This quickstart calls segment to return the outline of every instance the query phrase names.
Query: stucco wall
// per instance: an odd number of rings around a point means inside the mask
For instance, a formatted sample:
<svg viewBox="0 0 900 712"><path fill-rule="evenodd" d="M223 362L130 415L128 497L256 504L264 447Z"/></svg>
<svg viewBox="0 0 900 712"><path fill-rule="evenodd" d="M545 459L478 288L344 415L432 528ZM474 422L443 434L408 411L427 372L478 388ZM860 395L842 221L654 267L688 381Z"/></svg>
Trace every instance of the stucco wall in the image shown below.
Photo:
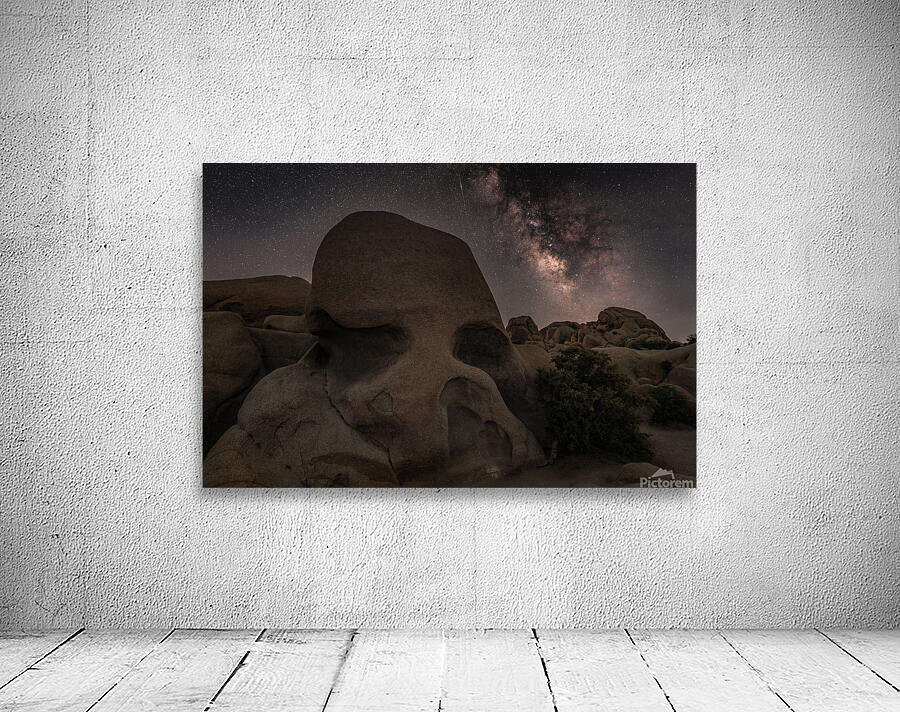
<svg viewBox="0 0 900 712"><path fill-rule="evenodd" d="M0 625L373 626L872 626L900 624L900 386L900 168L898 15L892 2L567 3L442 0L383 2L76 3L2 0L0 14L3 308L0 312L0 452ZM200 486L200 182L202 161L312 161L697 161L698 171L699 490L669 492L597 490L203 491Z"/></svg>

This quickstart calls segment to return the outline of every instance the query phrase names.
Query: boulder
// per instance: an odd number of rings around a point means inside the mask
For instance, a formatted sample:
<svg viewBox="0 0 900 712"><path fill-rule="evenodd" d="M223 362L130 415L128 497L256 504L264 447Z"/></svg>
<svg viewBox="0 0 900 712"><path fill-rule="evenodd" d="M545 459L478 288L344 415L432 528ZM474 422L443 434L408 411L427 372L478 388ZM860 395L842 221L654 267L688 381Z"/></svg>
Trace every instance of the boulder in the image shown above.
<svg viewBox="0 0 900 712"><path fill-rule="evenodd" d="M520 407L517 412L518 417L523 420L545 448L551 448L552 442L546 431L546 416L538 401L537 379L539 370L550 370L554 368L550 353L540 344L530 342L523 344L515 344L514 347L524 365L527 384L527 389L524 407Z"/></svg>
<svg viewBox="0 0 900 712"><path fill-rule="evenodd" d="M663 350L639 350L623 347L599 347L592 350L607 355L625 376L635 385L648 386L667 384L678 386L690 394L692 399L696 393L696 344L691 344L675 348Z"/></svg>
<svg viewBox="0 0 900 712"><path fill-rule="evenodd" d="M685 398L686 402L695 407L696 399L695 394L680 386L672 384L668 382L664 382L660 384L650 384L646 383L640 384L633 390L648 399L652 399L652 395L655 389L661 385L665 385L672 388ZM647 419L652 413L652 406L647 413ZM652 405L653 400L646 400L645 402Z"/></svg>
<svg viewBox="0 0 900 712"><path fill-rule="evenodd" d="M667 376L665 382L674 386L678 386L691 394L696 394L696 369L683 364L680 364L673 367Z"/></svg>
<svg viewBox="0 0 900 712"><path fill-rule="evenodd" d="M553 368L553 364L551 356L547 350L537 343L526 343L524 344L515 344L515 348L528 371L528 376L531 381L536 379L537 371L541 369L547 370Z"/></svg>
<svg viewBox="0 0 900 712"><path fill-rule="evenodd" d="M529 316L519 316L510 319L507 325L506 330L513 344L522 344L530 342L537 342L541 341L541 335L533 319Z"/></svg>
<svg viewBox="0 0 900 712"><path fill-rule="evenodd" d="M600 312L596 321L577 325L577 333L569 339L578 343L585 348L612 346L619 346L633 348L665 348L670 342L662 328L639 312L619 307L609 307ZM562 343L557 339L554 343Z"/></svg>
<svg viewBox="0 0 900 712"><path fill-rule="evenodd" d="M206 487L325 487L342 486L351 487L398 486L398 482L386 451L346 424L332 405L326 393L324 369L316 365L316 359L312 357L287 367L276 370L261 380L245 400L238 415L238 422L221 437L204 460L203 481Z"/></svg>
<svg viewBox="0 0 900 712"><path fill-rule="evenodd" d="M545 342L556 345L569 343L575 341L581 325L575 322L565 321L560 322L553 322L539 331Z"/></svg>
<svg viewBox="0 0 900 712"><path fill-rule="evenodd" d="M246 329L256 345L261 355L264 368L267 372L293 364L300 360L303 356L318 340L309 333L300 333L254 328Z"/></svg>
<svg viewBox="0 0 900 712"><path fill-rule="evenodd" d="M636 332L640 330L646 330L665 341L669 340L662 328L643 314L637 311L620 307L608 307L600 312L595 323L598 330L605 331L616 329L621 329L627 332Z"/></svg>
<svg viewBox="0 0 900 712"><path fill-rule="evenodd" d="M584 334L580 340L582 347L589 349L600 346L600 347L608 345L608 340L603 335L589 332Z"/></svg>
<svg viewBox="0 0 900 712"><path fill-rule="evenodd" d="M260 353L240 315L227 312L203 313L203 385L203 448L206 453L221 435L236 422L237 411L250 388L263 374L263 366Z"/></svg>
<svg viewBox="0 0 900 712"><path fill-rule="evenodd" d="M203 281L203 308L205 312L214 311L228 311L240 314L247 324L253 326L263 326L266 317L273 314L297 316L303 316L310 285L307 281L301 278L276 275L243 279Z"/></svg>
<svg viewBox="0 0 900 712"><path fill-rule="evenodd" d="M300 316L280 315L268 315L264 320L264 328L268 329L292 332L301 333L308 333L305 316Z"/></svg>

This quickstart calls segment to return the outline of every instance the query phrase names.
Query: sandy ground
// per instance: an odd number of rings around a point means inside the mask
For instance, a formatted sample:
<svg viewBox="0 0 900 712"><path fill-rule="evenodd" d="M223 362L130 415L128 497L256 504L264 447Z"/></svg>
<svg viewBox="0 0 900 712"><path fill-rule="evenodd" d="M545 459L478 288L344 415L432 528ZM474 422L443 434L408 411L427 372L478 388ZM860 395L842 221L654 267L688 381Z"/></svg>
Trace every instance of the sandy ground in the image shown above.
<svg viewBox="0 0 900 712"><path fill-rule="evenodd" d="M593 455L570 455L557 459L553 464L524 470L512 474L495 477L486 474L466 477L464 482L449 474L442 476L424 476L404 482L405 487L633 487L640 487L640 476L629 472L625 467L626 462L618 459ZM648 461L659 468L674 471L674 479L696 483L696 430L688 427L671 427L643 426L642 430L649 436L654 454Z"/></svg>

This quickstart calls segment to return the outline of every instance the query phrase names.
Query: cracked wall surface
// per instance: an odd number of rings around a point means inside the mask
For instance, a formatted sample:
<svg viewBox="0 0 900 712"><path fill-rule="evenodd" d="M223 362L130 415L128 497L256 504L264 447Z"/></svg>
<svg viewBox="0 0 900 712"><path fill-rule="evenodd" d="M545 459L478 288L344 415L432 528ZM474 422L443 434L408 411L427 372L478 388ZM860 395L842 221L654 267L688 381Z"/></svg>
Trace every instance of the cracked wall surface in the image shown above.
<svg viewBox="0 0 900 712"><path fill-rule="evenodd" d="M900 491L897 470L900 453L900 234L899 17L893 2L833 2L565 3L422 0L393 3L134 3L1 0L0 250L3 255L0 361L5 397L0 400L0 625L5 627L96 626L748 626L879 626L900 624ZM201 166L204 161L689 161L698 163L698 490L203 490L201 486Z"/></svg>

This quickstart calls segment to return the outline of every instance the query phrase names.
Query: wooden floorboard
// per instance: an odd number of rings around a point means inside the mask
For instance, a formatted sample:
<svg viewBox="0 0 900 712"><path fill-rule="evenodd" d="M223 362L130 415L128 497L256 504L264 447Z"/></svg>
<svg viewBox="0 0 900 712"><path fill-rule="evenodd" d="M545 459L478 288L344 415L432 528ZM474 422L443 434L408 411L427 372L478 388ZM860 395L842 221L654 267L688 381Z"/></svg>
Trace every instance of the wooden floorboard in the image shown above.
<svg viewBox="0 0 900 712"><path fill-rule="evenodd" d="M671 707L662 690L627 633L622 630L589 631L583 630L538 630L534 632L544 661L557 712L586 712L622 710L637 712L671 712Z"/></svg>
<svg viewBox="0 0 900 712"><path fill-rule="evenodd" d="M168 631L94 631L89 630L78 634L36 663L0 690L0 712L85 712L116 684L167 635Z"/></svg>
<svg viewBox="0 0 900 712"><path fill-rule="evenodd" d="M0 631L0 689L7 685L10 681L49 654L80 631L76 629L38 632L34 631Z"/></svg>
<svg viewBox="0 0 900 712"><path fill-rule="evenodd" d="M679 712L784 712L788 709L782 701L733 649L717 631L690 631L668 630L664 631L629 631L634 643L667 696L673 709Z"/></svg>
<svg viewBox="0 0 900 712"><path fill-rule="evenodd" d="M481 630L475 631L223 630L83 631L70 630L41 633L0 633L0 712L326 712L721 712L900 712L900 631L655 631Z"/></svg>
<svg viewBox="0 0 900 712"><path fill-rule="evenodd" d="M440 631L359 631L354 637L325 707L325 712L346 712L364 710L368 712L435 712L438 708L444 649L444 634Z"/></svg>
<svg viewBox="0 0 900 712"><path fill-rule="evenodd" d="M900 712L900 694L866 667L852 658L817 631L727 631L723 633L745 659L784 700L793 712Z"/></svg>
<svg viewBox="0 0 900 712"><path fill-rule="evenodd" d="M176 630L162 642L91 708L91 712L148 712L159 710L174 712L204 712L238 667L262 631Z"/></svg>
<svg viewBox="0 0 900 712"><path fill-rule="evenodd" d="M824 630L822 634L863 665L867 667L896 690L900 691L900 630L878 630L864 631L842 630Z"/></svg>
<svg viewBox="0 0 900 712"><path fill-rule="evenodd" d="M254 644L243 662L216 698L212 708L216 712L322 712L328 699L350 647L353 631L329 631L269 630Z"/></svg>
<svg viewBox="0 0 900 712"><path fill-rule="evenodd" d="M489 709L495 712L553 712L554 705L542 661L533 632L528 630L485 630L481 631L451 631L446 633L446 647L441 712L482 712Z"/></svg>

